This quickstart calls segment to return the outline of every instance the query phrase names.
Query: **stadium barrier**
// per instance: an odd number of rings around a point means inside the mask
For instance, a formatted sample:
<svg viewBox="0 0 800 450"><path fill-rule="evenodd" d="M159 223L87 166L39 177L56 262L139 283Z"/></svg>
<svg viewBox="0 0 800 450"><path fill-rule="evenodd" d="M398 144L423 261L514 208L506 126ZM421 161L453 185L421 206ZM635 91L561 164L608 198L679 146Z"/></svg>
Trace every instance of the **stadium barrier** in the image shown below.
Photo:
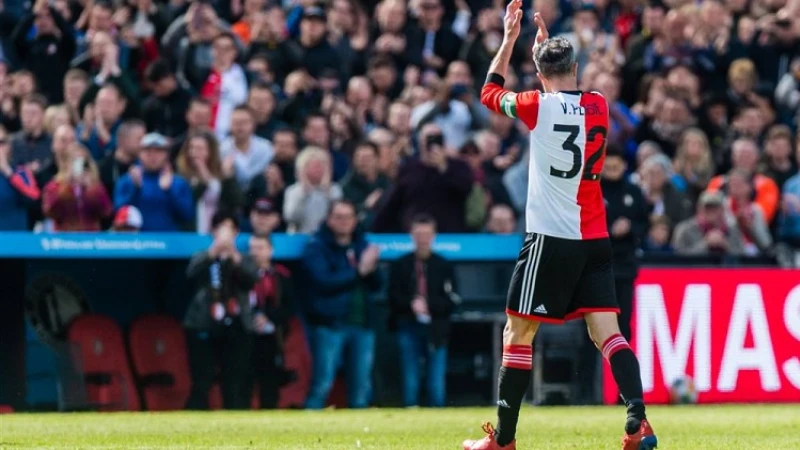
<svg viewBox="0 0 800 450"><path fill-rule="evenodd" d="M670 399L670 386L677 380L692 379L700 403L789 402L800 402L800 271L773 269L656 269L648 268L641 271L637 280L632 345L639 357L646 403L668 403ZM604 398L607 404L616 404L617 393L609 368L605 363Z"/></svg>

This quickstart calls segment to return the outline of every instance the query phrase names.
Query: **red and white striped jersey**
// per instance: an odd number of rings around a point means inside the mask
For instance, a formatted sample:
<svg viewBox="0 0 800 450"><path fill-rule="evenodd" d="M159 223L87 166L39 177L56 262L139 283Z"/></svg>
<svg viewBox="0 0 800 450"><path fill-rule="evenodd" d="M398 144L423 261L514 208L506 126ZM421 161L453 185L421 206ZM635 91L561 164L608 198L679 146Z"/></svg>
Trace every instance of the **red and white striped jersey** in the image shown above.
<svg viewBox="0 0 800 450"><path fill-rule="evenodd" d="M607 102L601 94L593 92L567 91L548 93L533 91L514 93L506 90L497 81L503 80L493 73L482 89L481 100L492 111L522 120L530 130L529 180L526 213L526 231L565 239L584 240L608 237L605 206L600 185L600 176L605 157L606 139L609 123Z"/></svg>

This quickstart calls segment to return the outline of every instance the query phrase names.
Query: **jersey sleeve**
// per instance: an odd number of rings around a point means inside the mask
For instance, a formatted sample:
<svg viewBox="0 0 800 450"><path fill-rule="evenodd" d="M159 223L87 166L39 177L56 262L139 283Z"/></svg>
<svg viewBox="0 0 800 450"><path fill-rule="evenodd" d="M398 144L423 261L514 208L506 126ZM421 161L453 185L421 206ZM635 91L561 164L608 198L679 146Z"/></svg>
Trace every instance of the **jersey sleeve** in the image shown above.
<svg viewBox="0 0 800 450"><path fill-rule="evenodd" d="M490 73L481 91L481 103L492 111L496 113L505 115L511 118L518 118L523 121L531 131L535 128L537 120L540 95L538 91L527 91L519 93L514 93L503 88L505 82L504 78L499 75L494 73Z"/></svg>

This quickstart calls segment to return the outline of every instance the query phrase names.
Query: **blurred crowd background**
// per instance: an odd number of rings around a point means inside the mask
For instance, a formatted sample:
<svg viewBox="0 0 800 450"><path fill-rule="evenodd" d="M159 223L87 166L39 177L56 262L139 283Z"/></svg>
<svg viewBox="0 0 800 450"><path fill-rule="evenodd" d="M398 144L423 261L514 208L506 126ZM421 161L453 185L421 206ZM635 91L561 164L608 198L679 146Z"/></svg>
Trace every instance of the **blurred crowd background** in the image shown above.
<svg viewBox="0 0 800 450"><path fill-rule="evenodd" d="M251 213L269 209L272 217L260 224L264 231L315 232L332 200L342 198L355 202L363 228L378 232L406 231L415 213L432 214L442 232L521 231L526 194L527 134L520 122L489 114L476 97L502 36L503 1L482 0L286 1L253 0L212 1L3 1L0 11L0 124L0 229L66 231L117 229L149 231L192 230L207 234L214 211L234 211L252 229ZM577 49L581 89L602 91L612 106L609 148L622 155L622 175L640 187L647 205L636 244L649 252L764 254L777 243L800 244L800 200L795 131L800 102L799 1L596 1L537 0L524 6L542 13L552 34L566 36ZM535 89L539 86L530 53L534 28L527 22L507 82L509 89Z"/></svg>
<svg viewBox="0 0 800 450"><path fill-rule="evenodd" d="M271 263L271 232L316 234L303 258L303 273L311 279L305 312L315 366L308 407L322 407L345 348L353 359L351 405L367 404L375 338L366 332L369 297L387 284L377 271L378 251L366 243L363 232L413 232L417 256L392 268L388 283L392 325L409 360L403 365L407 404L416 404L417 355L429 358L429 379L442 379L446 357L447 320L457 301L448 263L431 261L430 246L434 233L523 233L529 144L523 123L488 112L477 98L490 63L503 38L503 0L280 0L0 0L0 230L149 232L187 231L214 235L214 244L191 262L188 274L200 287L185 320L196 389L189 406L202 407L215 374L203 369L208 361L239 365L250 358L249 349L233 356L223 343L237 335L208 333L221 324L245 334L274 335L293 309L280 302L282 280L292 278ZM618 273L632 287L636 255L761 257L791 265L800 241L800 149L797 132L800 107L800 0L537 0L525 2L526 17L505 87L518 91L540 88L530 51L535 33L531 11L541 12L552 35L566 36L577 50L580 89L601 91L610 104L611 124L603 182ZM232 407L246 403L238 373L223 371ZM245 256L231 243L240 229L255 235ZM443 385L428 385L432 405L444 403ZM283 385L292 376L272 373L272 384ZM431 328L444 337L427 347Z"/></svg>

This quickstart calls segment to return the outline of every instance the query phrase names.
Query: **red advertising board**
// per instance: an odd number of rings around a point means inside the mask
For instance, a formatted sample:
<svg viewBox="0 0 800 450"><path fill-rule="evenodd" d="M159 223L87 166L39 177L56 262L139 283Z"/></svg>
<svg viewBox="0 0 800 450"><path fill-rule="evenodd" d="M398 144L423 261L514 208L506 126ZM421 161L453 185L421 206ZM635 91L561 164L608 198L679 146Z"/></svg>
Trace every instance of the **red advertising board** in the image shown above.
<svg viewBox="0 0 800 450"><path fill-rule="evenodd" d="M692 377L699 394L698 403L748 402L800 402L800 271L771 269L643 269L637 279L631 343L639 358L646 403L665 403L669 402L669 386L676 378L687 375ZM617 391L608 364L604 364L604 398L606 403L616 403Z"/></svg>

